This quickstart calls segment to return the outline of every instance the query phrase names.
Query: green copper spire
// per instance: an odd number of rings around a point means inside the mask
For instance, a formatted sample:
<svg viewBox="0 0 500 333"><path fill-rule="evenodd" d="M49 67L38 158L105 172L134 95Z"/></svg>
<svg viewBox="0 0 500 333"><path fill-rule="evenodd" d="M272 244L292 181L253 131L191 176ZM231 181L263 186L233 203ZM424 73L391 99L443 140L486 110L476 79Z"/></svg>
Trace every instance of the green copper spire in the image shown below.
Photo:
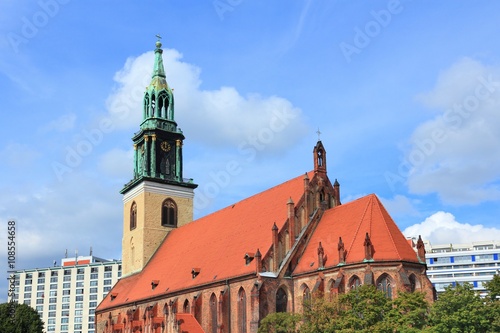
<svg viewBox="0 0 500 333"><path fill-rule="evenodd" d="M170 90L166 81L166 77L163 62L162 56L163 50L161 49L162 45L160 41L161 36L157 35L158 40L156 42L154 69L153 68L152 80L149 87L154 86L156 89L158 91L162 89Z"/></svg>
<svg viewBox="0 0 500 333"><path fill-rule="evenodd" d="M159 39L156 41L155 58L151 82L150 83L146 90L144 98L144 107L142 128L147 129L154 127L159 127L174 132L178 131L174 119L174 99L172 91L168 85L166 79L162 56L163 51L161 48L162 45ZM161 38L158 34L157 38Z"/></svg>

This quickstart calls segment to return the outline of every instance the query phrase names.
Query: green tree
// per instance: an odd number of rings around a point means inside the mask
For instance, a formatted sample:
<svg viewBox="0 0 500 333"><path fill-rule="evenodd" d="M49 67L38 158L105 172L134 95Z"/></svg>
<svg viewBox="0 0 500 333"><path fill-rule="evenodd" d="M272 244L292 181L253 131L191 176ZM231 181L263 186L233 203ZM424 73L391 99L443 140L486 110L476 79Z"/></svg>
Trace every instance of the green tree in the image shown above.
<svg viewBox="0 0 500 333"><path fill-rule="evenodd" d="M335 332L336 328L335 324L338 318L339 312L339 305L337 297L332 300L328 300L322 296L313 297L311 301L304 303L303 318L303 322L300 328L300 333L331 333Z"/></svg>
<svg viewBox="0 0 500 333"><path fill-rule="evenodd" d="M484 286L488 292L488 294L487 298L488 298L495 301L500 301L500 275L496 274L491 278L493 279L489 281L484 283Z"/></svg>
<svg viewBox="0 0 500 333"><path fill-rule="evenodd" d="M39 315L38 312L29 306L24 304L12 303L4 303L0 305L0 332L17 333L42 333L44 324Z"/></svg>
<svg viewBox="0 0 500 333"><path fill-rule="evenodd" d="M339 297L339 316L335 326L338 332L384 332L383 324L384 318L391 308L390 300L386 297L384 293L378 290L372 285L363 285Z"/></svg>
<svg viewBox="0 0 500 333"><path fill-rule="evenodd" d="M301 319L300 315L288 313L271 313L264 318L261 322L257 333L298 333L297 326Z"/></svg>
<svg viewBox="0 0 500 333"><path fill-rule="evenodd" d="M429 303L425 300L425 294L420 292L401 292L391 303L391 307L384 319L384 323L380 325L384 327L384 331L403 333L407 333L420 332L427 326L430 307Z"/></svg>
<svg viewBox="0 0 500 333"><path fill-rule="evenodd" d="M448 286L443 293L439 295L438 299L432 306L429 318L430 327L427 332L446 333L477 332L490 332L491 320L487 307L484 302L474 290L471 284L466 283L462 285L458 284L455 286Z"/></svg>

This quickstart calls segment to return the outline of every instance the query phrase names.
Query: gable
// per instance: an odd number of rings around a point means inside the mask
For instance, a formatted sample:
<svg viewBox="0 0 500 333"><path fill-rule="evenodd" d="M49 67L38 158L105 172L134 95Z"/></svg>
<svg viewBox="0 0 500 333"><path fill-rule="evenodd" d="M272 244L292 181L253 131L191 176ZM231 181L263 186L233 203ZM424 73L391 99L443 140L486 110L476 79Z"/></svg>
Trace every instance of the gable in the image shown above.
<svg viewBox="0 0 500 333"><path fill-rule="evenodd" d="M324 264L325 268L337 266L340 262L338 247L340 236L346 250L345 265L363 262L365 258L365 250L364 243L367 232L373 246L373 261L377 262L384 261L400 261L419 262L415 252L408 243L406 239L379 200L375 195L371 194L346 204L326 210L310 238L307 246L302 254L293 274L298 274L318 270L318 246L321 241L326 260Z"/></svg>

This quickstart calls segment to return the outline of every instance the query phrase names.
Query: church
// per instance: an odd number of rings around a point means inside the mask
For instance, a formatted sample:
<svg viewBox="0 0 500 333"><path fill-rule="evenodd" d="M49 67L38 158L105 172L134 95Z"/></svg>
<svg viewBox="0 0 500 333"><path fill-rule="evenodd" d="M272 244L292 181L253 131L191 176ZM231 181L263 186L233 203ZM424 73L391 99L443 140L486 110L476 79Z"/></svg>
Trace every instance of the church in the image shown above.
<svg viewBox="0 0 500 333"><path fill-rule="evenodd" d="M122 250L122 277L96 309L96 333L146 332L151 333L256 333L261 320L273 312L302 312L302 303L316 293L328 297L349 291L363 284L374 285L392 299L403 291L423 291L431 301L434 289L427 276L424 244L419 237L416 251L400 231L376 195L372 194L347 203L340 203L340 182L328 178L326 149L320 140L312 149L311 170L296 177L199 219L193 221L193 201L196 185L192 179L183 178L183 163L182 152L184 136L175 121L173 92L167 83L162 57L162 44L157 40L152 80L144 93L142 119L139 131L132 136L134 151L133 179L122 188L124 208Z"/></svg>

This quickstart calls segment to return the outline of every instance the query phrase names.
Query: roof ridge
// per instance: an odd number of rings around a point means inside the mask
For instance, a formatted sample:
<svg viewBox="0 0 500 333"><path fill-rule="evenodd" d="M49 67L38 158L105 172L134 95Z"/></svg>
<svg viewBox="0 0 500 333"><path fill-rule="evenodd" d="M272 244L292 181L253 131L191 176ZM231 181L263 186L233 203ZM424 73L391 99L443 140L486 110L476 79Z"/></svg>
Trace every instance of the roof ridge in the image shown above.
<svg viewBox="0 0 500 333"><path fill-rule="evenodd" d="M388 227L387 220L386 222L386 217L383 211L382 210L383 205L382 204L376 195L375 196L376 200L377 198L379 212L381 213L384 223L384 225L388 233L392 243L399 258L400 259L402 258L401 253L400 255L399 249L394 240L393 235L391 231ZM385 211L385 206L384 209Z"/></svg>
<svg viewBox="0 0 500 333"><path fill-rule="evenodd" d="M235 202L213 212L192 221L193 222L195 222L220 213L237 205L250 200L258 196L268 192L292 182L302 177L304 177L303 174L300 175L292 178L278 184L274 185L274 186L267 189L261 191L250 196ZM308 174L309 175L315 172L313 171L312 171L305 172Z"/></svg>
<svg viewBox="0 0 500 333"><path fill-rule="evenodd" d="M361 217L360 223L358 225L353 238L347 252L346 259L350 254L351 250L358 235L359 230L366 214L366 212L372 199L370 196L368 203L367 203L365 208ZM359 199L357 200L368 197L366 196Z"/></svg>

